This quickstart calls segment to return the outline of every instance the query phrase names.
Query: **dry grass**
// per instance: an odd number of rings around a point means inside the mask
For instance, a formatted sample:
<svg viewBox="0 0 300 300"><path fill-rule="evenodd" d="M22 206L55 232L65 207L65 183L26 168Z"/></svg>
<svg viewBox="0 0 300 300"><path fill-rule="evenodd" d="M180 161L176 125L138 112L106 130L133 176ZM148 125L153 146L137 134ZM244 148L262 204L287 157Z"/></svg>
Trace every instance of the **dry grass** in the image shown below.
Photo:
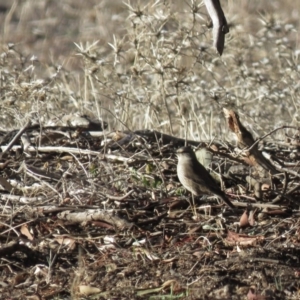
<svg viewBox="0 0 300 300"><path fill-rule="evenodd" d="M29 295L40 293L49 299L57 295L76 298L79 284L99 286L107 299L112 291L116 297L135 298L143 294L169 293L169 299L182 292L181 298L205 296L223 299L234 292L235 300L247 294L243 289L255 282L259 291L268 289L261 282L262 275L279 299L284 294L296 299L298 270L290 267L297 264L299 219L285 211L282 216L263 215L269 222L259 218L257 227L251 228L245 233L265 236L265 241L259 240L254 251L243 256L235 251L224 230L225 225L233 231L238 217L227 214L226 218L204 214L202 208L194 207L192 212L187 207L175 175L175 159L170 152L171 145L152 139L131 138L121 147L108 140L110 135L94 138L82 132L43 131L41 127L61 119L63 114L71 112L90 115L108 122L108 131L150 129L197 141L214 139L232 141L222 111L223 107L235 109L257 138L282 125L299 126L300 76L299 16L300 1L223 0L222 4L230 27L222 58L213 50L206 9L197 1L100 1L2 0L0 6L0 125L2 142L6 145L16 133L5 135L6 131L24 126L29 120L40 125L27 132L32 144L31 149L11 150L1 157L1 177L7 185L3 200L1 223L2 245L17 241L8 251L20 253L1 260L1 274L7 278L0 283L7 295L20 295L25 289ZM118 212L121 219L131 221L126 231L104 222L70 225L65 216L59 217L60 209L70 210L78 211L97 210ZM272 151L283 161L287 153L276 144ZM279 130L269 138L284 140L287 130ZM53 145L56 151L40 153L35 147ZM285 188L294 188L298 178L295 170L292 180L286 181ZM27 205L18 200L21 195L34 200ZM289 159L294 169L297 157L296 151ZM228 162L223 159L216 170L221 172ZM129 193L132 198L117 199ZM298 197L295 189L289 197ZM124 159L128 164L121 164L117 159ZM283 241L288 246L281 253ZM253 264L252 258L257 258L257 264ZM113 150L107 155L106 147ZM173 202L181 208L170 206Z"/></svg>
<svg viewBox="0 0 300 300"><path fill-rule="evenodd" d="M210 139L214 137L223 137L226 132L220 106L233 107L247 119L254 132L260 135L281 124L298 125L299 87L299 45L299 4L292 1L275 1L271 3L258 1L228 1L223 4L230 26L230 33L227 37L225 54L220 59L211 47L211 36L207 26L207 13L199 1L140 1L140 6L135 0L125 5L120 1L70 1L56 2L27 0L15 5L6 0L6 11L0 15L0 24L2 29L1 48L1 87L1 127L15 127L33 111L37 113L41 123L57 116L57 112L84 112L102 117L109 122L109 128L154 129L184 137L186 132L191 139ZM9 42L15 45L8 47Z"/></svg>

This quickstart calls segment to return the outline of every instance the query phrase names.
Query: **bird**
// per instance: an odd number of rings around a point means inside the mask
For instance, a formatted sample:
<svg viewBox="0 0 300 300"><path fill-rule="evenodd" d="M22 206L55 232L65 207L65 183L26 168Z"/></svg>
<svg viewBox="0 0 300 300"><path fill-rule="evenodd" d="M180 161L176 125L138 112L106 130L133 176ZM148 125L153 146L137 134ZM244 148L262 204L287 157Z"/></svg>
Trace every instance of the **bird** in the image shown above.
<svg viewBox="0 0 300 300"><path fill-rule="evenodd" d="M230 208L235 209L235 207L232 203L227 197L225 193L222 191L217 183L211 175L202 164L198 161L194 152L191 147L180 147L176 153L178 158L177 171L177 175L181 184L189 191L195 196L199 196L205 194L214 194L226 203Z"/></svg>

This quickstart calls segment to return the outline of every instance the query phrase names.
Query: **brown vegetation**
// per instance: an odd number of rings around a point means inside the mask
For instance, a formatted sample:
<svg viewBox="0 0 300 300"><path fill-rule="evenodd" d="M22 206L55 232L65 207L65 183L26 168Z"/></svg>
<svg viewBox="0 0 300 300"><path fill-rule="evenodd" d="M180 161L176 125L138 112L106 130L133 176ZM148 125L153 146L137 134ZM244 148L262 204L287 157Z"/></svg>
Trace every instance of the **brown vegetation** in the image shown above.
<svg viewBox="0 0 300 300"><path fill-rule="evenodd" d="M201 1L96 1L2 0L0 6L0 131L0 193L1 205L0 228L0 288L3 299L78 299L95 295L100 299L183 299L299 299L299 166L299 102L300 96L299 1L221 1L229 27L222 58L213 47L209 16ZM177 180L175 150L184 145L186 138L190 145L204 147L200 158L237 208L236 213L229 210L215 197L191 198Z"/></svg>

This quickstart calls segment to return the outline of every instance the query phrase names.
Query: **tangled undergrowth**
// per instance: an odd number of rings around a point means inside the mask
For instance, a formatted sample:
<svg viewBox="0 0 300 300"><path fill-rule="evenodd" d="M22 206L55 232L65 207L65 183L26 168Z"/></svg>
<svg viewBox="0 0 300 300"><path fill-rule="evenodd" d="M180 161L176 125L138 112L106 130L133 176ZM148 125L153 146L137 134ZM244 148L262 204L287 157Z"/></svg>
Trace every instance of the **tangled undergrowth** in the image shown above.
<svg viewBox="0 0 300 300"><path fill-rule="evenodd" d="M44 299L58 299L92 297L116 299L152 298L187 299L299 299L299 237L298 170L299 134L298 130L299 84L299 19L300 3L293 1L223 1L222 5L229 24L224 53L220 58L211 46L211 29L205 8L200 1L83 1L26 1L4 1L0 6L0 21L2 32L0 39L0 102L1 155L0 166L1 208L0 289L4 299L19 299L33 297ZM213 197L193 200L177 180L175 150L184 144L185 137L193 147L199 145L208 149L209 166L239 210L237 214L227 209ZM235 142L223 114L223 107L236 111L247 128L257 138L273 132L260 140L258 149L270 155L278 173L272 172L273 180L257 178L252 186L251 168L246 166L241 153L234 150Z"/></svg>

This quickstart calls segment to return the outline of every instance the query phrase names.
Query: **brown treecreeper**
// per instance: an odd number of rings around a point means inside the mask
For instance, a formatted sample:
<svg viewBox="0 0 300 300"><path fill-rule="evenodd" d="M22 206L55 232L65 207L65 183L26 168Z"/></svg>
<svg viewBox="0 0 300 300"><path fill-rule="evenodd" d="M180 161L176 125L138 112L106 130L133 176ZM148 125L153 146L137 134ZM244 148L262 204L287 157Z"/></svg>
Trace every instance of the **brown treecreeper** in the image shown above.
<svg viewBox="0 0 300 300"><path fill-rule="evenodd" d="M200 162L198 161L194 152L190 147L182 147L177 150L178 161L177 168L177 174L180 181L183 186L195 196L199 196L205 194L213 194L217 196L225 202L230 208L234 209L235 207L220 188L215 180Z"/></svg>

